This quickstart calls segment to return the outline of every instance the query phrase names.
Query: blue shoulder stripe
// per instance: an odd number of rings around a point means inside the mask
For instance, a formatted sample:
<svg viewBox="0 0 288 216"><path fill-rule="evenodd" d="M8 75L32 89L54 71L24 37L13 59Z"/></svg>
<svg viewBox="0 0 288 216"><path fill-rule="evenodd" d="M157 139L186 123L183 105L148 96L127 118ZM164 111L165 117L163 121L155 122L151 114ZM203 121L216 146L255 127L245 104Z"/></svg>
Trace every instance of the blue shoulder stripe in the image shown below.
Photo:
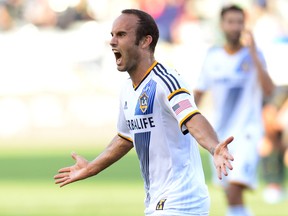
<svg viewBox="0 0 288 216"><path fill-rule="evenodd" d="M159 67L160 67L165 71L166 75L166 76L170 76L174 81L176 83L177 87L175 90L182 88L181 87L178 81L175 77L174 75L170 74L167 73L167 71L162 64L158 63Z"/></svg>
<svg viewBox="0 0 288 216"><path fill-rule="evenodd" d="M168 88L170 92L171 93L182 87L181 86L175 77L171 74L170 75L164 67L164 66L158 63L154 68L153 70L155 74L156 75L163 81Z"/></svg>

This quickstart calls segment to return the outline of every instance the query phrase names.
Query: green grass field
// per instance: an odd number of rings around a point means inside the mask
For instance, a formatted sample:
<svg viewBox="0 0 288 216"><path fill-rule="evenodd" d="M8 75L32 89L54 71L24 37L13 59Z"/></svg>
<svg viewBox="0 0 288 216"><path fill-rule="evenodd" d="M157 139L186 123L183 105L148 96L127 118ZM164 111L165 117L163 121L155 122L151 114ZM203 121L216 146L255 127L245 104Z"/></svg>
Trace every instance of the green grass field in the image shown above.
<svg viewBox="0 0 288 216"><path fill-rule="evenodd" d="M124 158L96 177L72 184L60 189L54 182L53 177L59 168L74 163L70 156L70 151L73 149L68 146L64 148L30 148L21 148L17 144L17 148L13 147L6 147L1 149L0 156L0 216L69 216L93 216L139 216L143 215L144 207L144 192L143 185L139 170L138 162L134 151L132 151ZM254 211L256 216L284 216L288 215L288 200L276 205L269 205L264 203L261 196L261 186L256 191L247 193L246 195L250 208ZM210 174L207 159L207 154L202 152L203 163L211 196L211 216L223 216L225 211L226 204L221 190L210 183ZM94 158L100 151L104 147L92 148L80 148L80 143L77 152L87 157L89 160Z"/></svg>

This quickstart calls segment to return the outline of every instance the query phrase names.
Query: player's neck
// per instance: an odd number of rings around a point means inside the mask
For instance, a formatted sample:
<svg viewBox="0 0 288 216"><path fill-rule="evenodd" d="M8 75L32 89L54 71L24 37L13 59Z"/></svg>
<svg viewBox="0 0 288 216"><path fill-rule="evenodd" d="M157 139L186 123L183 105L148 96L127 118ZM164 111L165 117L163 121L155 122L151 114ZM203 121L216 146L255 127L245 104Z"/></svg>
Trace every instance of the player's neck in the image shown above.
<svg viewBox="0 0 288 216"><path fill-rule="evenodd" d="M138 86L140 84L147 74L151 69L150 67L152 66L155 61L154 57L150 59L148 59L145 61L140 62L135 70L128 72L132 81L134 87Z"/></svg>
<svg viewBox="0 0 288 216"><path fill-rule="evenodd" d="M238 52L243 46L241 43L234 44L230 43L226 43L224 46L224 50L230 55L232 55Z"/></svg>

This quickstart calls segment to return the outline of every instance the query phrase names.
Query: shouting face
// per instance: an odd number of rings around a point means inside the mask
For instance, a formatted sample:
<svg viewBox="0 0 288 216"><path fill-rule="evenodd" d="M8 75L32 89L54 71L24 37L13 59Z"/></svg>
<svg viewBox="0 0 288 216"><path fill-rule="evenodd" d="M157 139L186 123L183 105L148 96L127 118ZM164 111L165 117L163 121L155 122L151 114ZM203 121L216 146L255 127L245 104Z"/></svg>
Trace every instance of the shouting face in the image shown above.
<svg viewBox="0 0 288 216"><path fill-rule="evenodd" d="M140 60L141 50L137 44L136 37L136 33L138 25L138 19L136 15L130 14L121 14L114 22L112 28L111 34L112 38L111 39L110 44L114 53L116 60L117 69L120 71L126 71L130 73L134 71L137 67Z"/></svg>

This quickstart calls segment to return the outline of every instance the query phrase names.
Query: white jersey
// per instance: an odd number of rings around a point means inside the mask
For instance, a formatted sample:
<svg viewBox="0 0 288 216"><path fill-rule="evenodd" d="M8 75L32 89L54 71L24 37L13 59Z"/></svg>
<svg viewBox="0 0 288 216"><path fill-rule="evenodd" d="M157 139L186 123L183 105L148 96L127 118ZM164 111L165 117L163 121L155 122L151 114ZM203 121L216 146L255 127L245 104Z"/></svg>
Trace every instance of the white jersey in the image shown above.
<svg viewBox="0 0 288 216"><path fill-rule="evenodd" d="M166 68L158 62L154 62L147 72L145 77L139 85L135 87L129 78L121 93L120 110L118 124L118 128L119 136L132 142L136 150L140 162L140 166L145 185L146 197L145 203L146 207L145 212L146 215L193 215L197 213L208 213L210 202L207 187L205 183L200 155L198 146L190 134L185 126L185 122L195 115L199 113L195 104L193 96L189 92L177 73L175 71Z"/></svg>
<svg viewBox="0 0 288 216"><path fill-rule="evenodd" d="M203 91L210 90L214 101L214 117L215 117L213 125L220 138L223 139L231 135L236 137L245 134L245 131L250 131L259 135L263 133L261 112L263 99L261 87L257 77L257 72L250 55L248 48L243 48L233 55L229 54L221 47L215 47L210 49L204 62L203 70L197 84L196 89ZM267 67L263 56L259 51L258 54L262 64Z"/></svg>

